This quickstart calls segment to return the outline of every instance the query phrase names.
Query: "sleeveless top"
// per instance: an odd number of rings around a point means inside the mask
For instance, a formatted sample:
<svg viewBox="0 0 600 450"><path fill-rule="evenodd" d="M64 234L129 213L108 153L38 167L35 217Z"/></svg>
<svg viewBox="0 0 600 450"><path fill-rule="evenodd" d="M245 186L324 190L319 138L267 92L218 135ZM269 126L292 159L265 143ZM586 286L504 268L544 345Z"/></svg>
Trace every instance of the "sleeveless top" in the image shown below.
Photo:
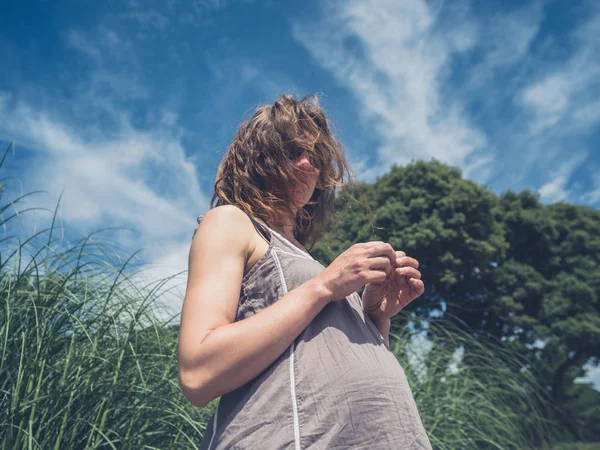
<svg viewBox="0 0 600 450"><path fill-rule="evenodd" d="M220 397L217 409L209 421L199 450L284 449L344 449L431 449L404 371L375 325L362 311L362 300L356 292L340 301L329 303L279 357L259 375L239 388ZM256 228L269 242L268 251L243 277L236 321L249 317L272 304L287 293L320 273L325 267L280 234L249 216Z"/></svg>

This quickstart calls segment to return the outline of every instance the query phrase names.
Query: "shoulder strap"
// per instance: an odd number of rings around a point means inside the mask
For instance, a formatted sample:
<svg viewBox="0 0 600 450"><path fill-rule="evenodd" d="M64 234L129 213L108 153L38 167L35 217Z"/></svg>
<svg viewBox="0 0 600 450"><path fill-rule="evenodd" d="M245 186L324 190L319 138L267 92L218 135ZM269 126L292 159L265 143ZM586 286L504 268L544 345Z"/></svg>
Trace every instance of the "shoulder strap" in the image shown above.
<svg viewBox="0 0 600 450"><path fill-rule="evenodd" d="M270 242L271 241L271 237L269 233L265 230L264 226L254 219L250 214L246 213L254 225L260 233L264 236L266 240Z"/></svg>

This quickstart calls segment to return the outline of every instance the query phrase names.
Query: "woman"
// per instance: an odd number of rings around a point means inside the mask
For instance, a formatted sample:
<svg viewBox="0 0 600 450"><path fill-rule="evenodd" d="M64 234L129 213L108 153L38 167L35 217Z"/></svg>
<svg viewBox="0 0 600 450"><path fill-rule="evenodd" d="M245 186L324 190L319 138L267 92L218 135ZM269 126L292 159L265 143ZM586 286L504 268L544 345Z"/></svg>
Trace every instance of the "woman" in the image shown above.
<svg viewBox="0 0 600 450"><path fill-rule="evenodd" d="M286 94L271 105L258 108L249 121L242 123L219 168L210 210L201 217L191 245L187 287L182 311L178 353L180 386L186 398L198 408L221 396L218 408L208 424L200 449L431 449L403 370L388 347L389 318L424 291L416 260L380 241L354 244L325 268L310 255L304 244L317 241L334 200L334 186L340 186L348 171L341 144L333 137L327 120L314 95L298 101ZM362 299L356 292L365 285Z"/></svg>

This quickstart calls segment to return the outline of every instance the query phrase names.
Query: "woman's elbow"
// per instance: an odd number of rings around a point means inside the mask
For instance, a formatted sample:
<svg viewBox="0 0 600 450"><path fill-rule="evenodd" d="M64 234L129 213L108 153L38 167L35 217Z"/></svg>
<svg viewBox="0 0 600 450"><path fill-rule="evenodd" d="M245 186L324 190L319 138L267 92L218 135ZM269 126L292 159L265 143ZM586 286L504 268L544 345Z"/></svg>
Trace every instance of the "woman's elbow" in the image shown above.
<svg viewBox="0 0 600 450"><path fill-rule="evenodd" d="M195 392L191 392L184 395L190 404L198 408L201 408L209 404L213 399L209 396L207 396L201 393Z"/></svg>
<svg viewBox="0 0 600 450"><path fill-rule="evenodd" d="M180 371L179 374L179 384L183 394L190 404L196 407L200 408L208 404L216 397L211 394L206 387L206 383L201 380L199 376L191 376Z"/></svg>

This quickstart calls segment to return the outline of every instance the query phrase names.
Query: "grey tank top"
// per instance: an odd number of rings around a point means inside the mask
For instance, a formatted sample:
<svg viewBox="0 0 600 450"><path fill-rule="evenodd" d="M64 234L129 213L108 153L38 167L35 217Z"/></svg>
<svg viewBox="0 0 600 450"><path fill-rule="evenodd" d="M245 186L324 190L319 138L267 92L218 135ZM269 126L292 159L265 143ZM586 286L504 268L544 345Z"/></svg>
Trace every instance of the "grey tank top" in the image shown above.
<svg viewBox="0 0 600 450"><path fill-rule="evenodd" d="M312 449L432 449L430 445L403 369L372 321L363 314L361 299L357 292L340 301L329 303L279 357L259 375L241 387L220 397L216 412L210 419L200 446L200 450L266 449ZM243 278L237 312L236 321L250 317L324 270L324 266L293 244L280 234L250 217L256 227L270 242L266 253Z"/></svg>

